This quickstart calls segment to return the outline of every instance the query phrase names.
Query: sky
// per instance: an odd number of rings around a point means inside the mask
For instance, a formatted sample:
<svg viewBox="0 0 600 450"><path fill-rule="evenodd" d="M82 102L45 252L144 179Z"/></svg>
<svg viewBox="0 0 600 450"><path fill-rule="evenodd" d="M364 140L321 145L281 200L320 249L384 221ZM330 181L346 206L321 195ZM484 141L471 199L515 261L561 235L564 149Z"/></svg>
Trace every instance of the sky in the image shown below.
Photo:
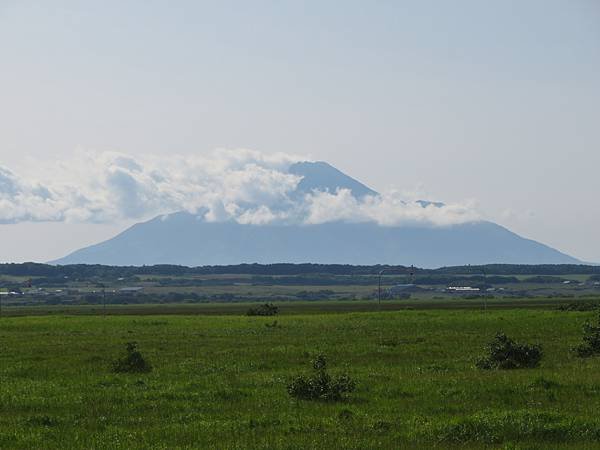
<svg viewBox="0 0 600 450"><path fill-rule="evenodd" d="M381 210L402 222L406 215L392 212L399 196L447 202L461 218L476 215L586 261L600 262L600 202L600 4L596 0L456 1L218 1L63 1L0 0L0 261L45 261L110 237L139 220L177 209L206 207L249 221L274 211L239 209L249 197L268 207L292 180L282 175L282 167L294 160L323 160L387 196L380 205L360 205L362 215L381 217ZM311 199L313 206L329 200L346 205L342 197Z"/></svg>

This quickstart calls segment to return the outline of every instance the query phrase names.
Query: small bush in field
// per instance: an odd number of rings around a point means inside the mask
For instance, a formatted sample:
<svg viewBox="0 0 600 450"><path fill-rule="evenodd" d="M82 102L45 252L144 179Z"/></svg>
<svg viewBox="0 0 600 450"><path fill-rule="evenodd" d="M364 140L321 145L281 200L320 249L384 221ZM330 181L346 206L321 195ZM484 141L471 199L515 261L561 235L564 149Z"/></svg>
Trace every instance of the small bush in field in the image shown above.
<svg viewBox="0 0 600 450"><path fill-rule="evenodd" d="M600 309L600 304L597 302L583 302L579 301L577 302L573 302L565 304L561 304L556 308L561 311L589 311L596 310Z"/></svg>
<svg viewBox="0 0 600 450"><path fill-rule="evenodd" d="M119 373L141 373L150 372L152 369L151 365L146 361L138 349L136 342L128 342L126 345L126 354L124 357L120 358L113 363L113 371Z"/></svg>
<svg viewBox="0 0 600 450"><path fill-rule="evenodd" d="M476 364L479 369L508 369L533 368L538 366L542 357L542 348L538 345L521 344L515 342L504 334L499 332L491 342L487 345L488 355L478 360Z"/></svg>
<svg viewBox="0 0 600 450"><path fill-rule="evenodd" d="M301 375L296 377L287 387L289 395L295 398L305 400L339 401L343 399L345 393L349 393L355 390L355 382L346 374L334 377L328 375L326 357L320 353L313 362L313 373L308 376Z"/></svg>
<svg viewBox="0 0 600 450"><path fill-rule="evenodd" d="M247 314L249 316L275 316L278 312L278 307L270 303L266 303L257 307L248 309Z"/></svg>
<svg viewBox="0 0 600 450"><path fill-rule="evenodd" d="M600 315L598 316L598 325L593 325L589 322L584 324L583 329L583 343L573 349L577 356L583 358L600 355Z"/></svg>

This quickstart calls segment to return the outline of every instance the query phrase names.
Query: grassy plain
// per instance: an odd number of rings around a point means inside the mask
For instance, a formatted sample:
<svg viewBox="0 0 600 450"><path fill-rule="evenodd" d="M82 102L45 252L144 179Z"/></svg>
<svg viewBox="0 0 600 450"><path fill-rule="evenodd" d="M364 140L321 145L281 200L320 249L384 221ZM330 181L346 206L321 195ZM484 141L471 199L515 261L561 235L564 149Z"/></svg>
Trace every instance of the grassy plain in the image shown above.
<svg viewBox="0 0 600 450"><path fill-rule="evenodd" d="M45 315L0 317L0 448L45 449L87 448L92 449L263 448L275 449L330 448L380 449L385 448L600 448L600 359L578 360L569 349L581 341L581 325L595 315L591 312L559 312L549 303L492 305L482 312L480 301L453 309L431 303L427 308L403 309L374 311L372 302L312 302L281 304L282 315L274 317L247 317L234 305L191 305L207 309L169 315L168 305L150 315L123 315L130 310L111 308L111 316L63 314ZM293 400L287 394L286 385L294 375L309 372L311 358L321 351L328 356L331 374L348 373L359 385L346 401L333 403ZM505 371L483 371L473 367L484 346L500 329L517 340L541 343L545 354L539 369ZM114 374L110 363L123 354L125 343L135 341L154 368L149 374Z"/></svg>

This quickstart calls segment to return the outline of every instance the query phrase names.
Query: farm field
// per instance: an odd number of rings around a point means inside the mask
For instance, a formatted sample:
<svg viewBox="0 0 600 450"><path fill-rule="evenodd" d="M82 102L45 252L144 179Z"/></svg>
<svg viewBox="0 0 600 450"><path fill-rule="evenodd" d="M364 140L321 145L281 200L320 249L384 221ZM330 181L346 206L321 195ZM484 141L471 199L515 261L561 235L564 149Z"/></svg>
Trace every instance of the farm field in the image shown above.
<svg viewBox="0 0 600 450"><path fill-rule="evenodd" d="M243 315L249 304L190 305L207 310L168 312L169 304L147 315L131 315L131 310L112 308L106 317L87 311L46 310L43 315L5 315L0 318L0 448L178 449L191 448L328 448L523 448L600 448L600 358L579 359L569 349L581 342L583 323L595 319L596 312L559 311L552 303L492 305L484 312L480 300L442 309L434 302L421 309L386 310L392 302L384 303L380 312L372 302L314 302L280 304L280 316L250 317ZM356 390L341 401L296 400L288 395L287 386L295 376L311 374L311 360L324 353L331 375L348 374L356 383ZM474 365L498 330L521 342L538 343L544 348L541 366L533 369L485 371ZM149 373L114 373L112 363L124 355L127 342L134 342L153 368ZM134 305L138 308L160 308L160 305ZM19 312L4 309L2 314Z"/></svg>

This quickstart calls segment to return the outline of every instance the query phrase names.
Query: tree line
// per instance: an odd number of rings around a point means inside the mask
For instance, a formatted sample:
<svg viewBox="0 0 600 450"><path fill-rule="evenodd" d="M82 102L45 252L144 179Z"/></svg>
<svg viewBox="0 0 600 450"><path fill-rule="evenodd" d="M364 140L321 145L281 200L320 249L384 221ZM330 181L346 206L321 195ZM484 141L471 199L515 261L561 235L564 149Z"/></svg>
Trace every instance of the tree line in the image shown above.
<svg viewBox="0 0 600 450"><path fill-rule="evenodd" d="M600 275L600 266L584 265L527 265L499 264L445 267L434 269L428 269L397 265L354 265L332 264L293 264L289 263L271 264L249 264L191 267L175 265L127 266L91 265L81 264L62 266L28 262L28 263L10 263L0 264L0 275L60 278L88 279L93 278L107 279L154 275L171 276L237 274L243 275L272 276L290 275L294 276L315 274L356 276L363 275L376 275L383 271L389 275L421 276L434 275L474 275L478 276L497 275L571 275L575 274Z"/></svg>

